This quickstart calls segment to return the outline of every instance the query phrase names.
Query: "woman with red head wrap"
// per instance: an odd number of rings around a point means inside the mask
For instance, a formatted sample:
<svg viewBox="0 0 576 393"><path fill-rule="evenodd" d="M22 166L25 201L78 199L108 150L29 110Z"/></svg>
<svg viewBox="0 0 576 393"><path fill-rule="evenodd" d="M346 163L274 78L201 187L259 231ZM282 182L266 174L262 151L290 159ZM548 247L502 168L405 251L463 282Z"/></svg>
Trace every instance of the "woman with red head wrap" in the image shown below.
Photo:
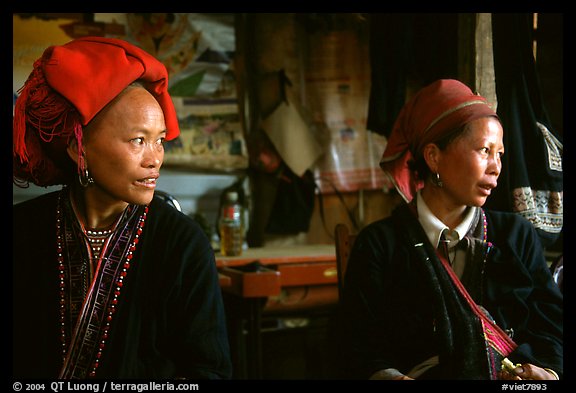
<svg viewBox="0 0 576 393"><path fill-rule="evenodd" d="M178 121L168 90L168 74L163 64L141 49L120 39L85 36L60 46L49 47L37 61L16 102L14 117L13 171L15 184L25 187L31 182L39 186L64 185L59 190L13 206L13 377L77 379L81 378L230 378L231 368L226 323L213 250L199 224L153 195L164 156L164 141L176 138L179 134Z"/></svg>
<svg viewBox="0 0 576 393"><path fill-rule="evenodd" d="M501 174L501 157L504 153L503 130L497 115L485 99L457 80L438 80L417 92L403 107L396 121L381 161L381 166L406 202L397 207L389 217L368 225L357 236L348 262L341 305L339 341L343 345L339 365L351 378L396 379L557 379L563 376L563 297L549 270L535 229L529 221L514 213L488 211L482 208Z"/></svg>

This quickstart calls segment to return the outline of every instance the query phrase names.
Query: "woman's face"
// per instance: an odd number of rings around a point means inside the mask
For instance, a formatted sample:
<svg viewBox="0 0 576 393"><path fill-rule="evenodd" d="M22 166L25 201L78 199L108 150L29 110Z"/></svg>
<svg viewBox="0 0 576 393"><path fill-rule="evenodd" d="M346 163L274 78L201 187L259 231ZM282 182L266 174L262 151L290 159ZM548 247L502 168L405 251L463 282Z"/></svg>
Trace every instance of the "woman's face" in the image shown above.
<svg viewBox="0 0 576 393"><path fill-rule="evenodd" d="M86 189L91 193L93 198L98 198L101 202L113 204L121 201L133 204L147 204L152 200L164 154L163 142L167 132L162 109L154 97L142 87L130 87L122 93L96 116L85 129L83 140L88 170L94 181L94 185Z"/></svg>
<svg viewBox="0 0 576 393"><path fill-rule="evenodd" d="M491 192L497 185L497 180L502 167L501 158L504 152L503 139L503 130L499 121L492 117L485 117L473 121L468 124L466 131L447 146L445 150L440 152L437 171L443 184L441 191L449 203L455 207L464 206L483 206Z"/></svg>

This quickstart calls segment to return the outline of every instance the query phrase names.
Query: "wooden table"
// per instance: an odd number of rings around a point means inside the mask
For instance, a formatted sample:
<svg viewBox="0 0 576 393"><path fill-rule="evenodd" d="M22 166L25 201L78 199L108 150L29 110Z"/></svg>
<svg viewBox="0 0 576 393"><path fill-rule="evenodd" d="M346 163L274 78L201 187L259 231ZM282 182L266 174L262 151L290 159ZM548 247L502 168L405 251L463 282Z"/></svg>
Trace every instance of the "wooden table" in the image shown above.
<svg viewBox="0 0 576 393"><path fill-rule="evenodd" d="M241 310L236 316L228 315L234 326L232 334L240 341L244 330L243 321L247 322L247 345L246 356L242 356L246 364L247 370L237 370L241 377L259 380L262 376L262 355L261 332L262 316L264 312L303 311L310 309L333 305L338 301L336 260L334 245L296 245L290 246L251 248L244 250L241 256L227 257L217 254L216 261L221 277L222 291L233 298L240 305L232 308Z"/></svg>

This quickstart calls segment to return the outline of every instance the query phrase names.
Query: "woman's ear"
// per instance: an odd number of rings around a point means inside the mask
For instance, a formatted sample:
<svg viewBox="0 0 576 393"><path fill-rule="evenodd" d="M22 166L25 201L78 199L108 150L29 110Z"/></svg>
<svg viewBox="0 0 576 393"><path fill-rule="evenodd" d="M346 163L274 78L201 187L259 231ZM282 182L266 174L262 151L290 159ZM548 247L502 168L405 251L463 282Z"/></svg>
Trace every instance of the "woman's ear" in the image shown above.
<svg viewBox="0 0 576 393"><path fill-rule="evenodd" d="M440 149L435 143L429 143L423 147L423 157L426 162L432 173L438 173L438 162L440 153Z"/></svg>
<svg viewBox="0 0 576 393"><path fill-rule="evenodd" d="M79 157L78 148L78 143L76 139L77 138L70 138L70 140L67 147L67 152L70 158L77 164L78 164Z"/></svg>

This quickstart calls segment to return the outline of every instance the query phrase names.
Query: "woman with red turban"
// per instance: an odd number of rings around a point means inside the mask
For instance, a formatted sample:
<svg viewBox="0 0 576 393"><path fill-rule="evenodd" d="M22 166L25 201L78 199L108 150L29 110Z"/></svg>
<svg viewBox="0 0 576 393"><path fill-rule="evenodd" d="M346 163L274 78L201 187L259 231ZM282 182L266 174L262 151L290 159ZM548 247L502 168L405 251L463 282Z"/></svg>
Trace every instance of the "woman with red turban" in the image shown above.
<svg viewBox="0 0 576 393"><path fill-rule="evenodd" d="M457 80L439 80L418 91L403 107L396 121L381 161L381 166L406 202L398 206L389 217L368 225L357 236L347 265L339 321L341 353L338 366L352 378L378 379L560 379L563 375L563 297L548 268L536 230L529 221L514 213L489 211L482 208L501 175L504 131L496 113L484 99Z"/></svg>
<svg viewBox="0 0 576 393"><path fill-rule="evenodd" d="M97 378L173 378L218 379L232 376L225 317L213 251L199 224L153 195L164 156L164 142L179 136L178 120L168 90L168 74L163 64L141 49L120 39L85 36L60 46L49 47L35 64L16 101L13 131L13 182L24 187L31 182L39 186L63 185L62 189L16 205L13 210L13 377L74 379Z"/></svg>

